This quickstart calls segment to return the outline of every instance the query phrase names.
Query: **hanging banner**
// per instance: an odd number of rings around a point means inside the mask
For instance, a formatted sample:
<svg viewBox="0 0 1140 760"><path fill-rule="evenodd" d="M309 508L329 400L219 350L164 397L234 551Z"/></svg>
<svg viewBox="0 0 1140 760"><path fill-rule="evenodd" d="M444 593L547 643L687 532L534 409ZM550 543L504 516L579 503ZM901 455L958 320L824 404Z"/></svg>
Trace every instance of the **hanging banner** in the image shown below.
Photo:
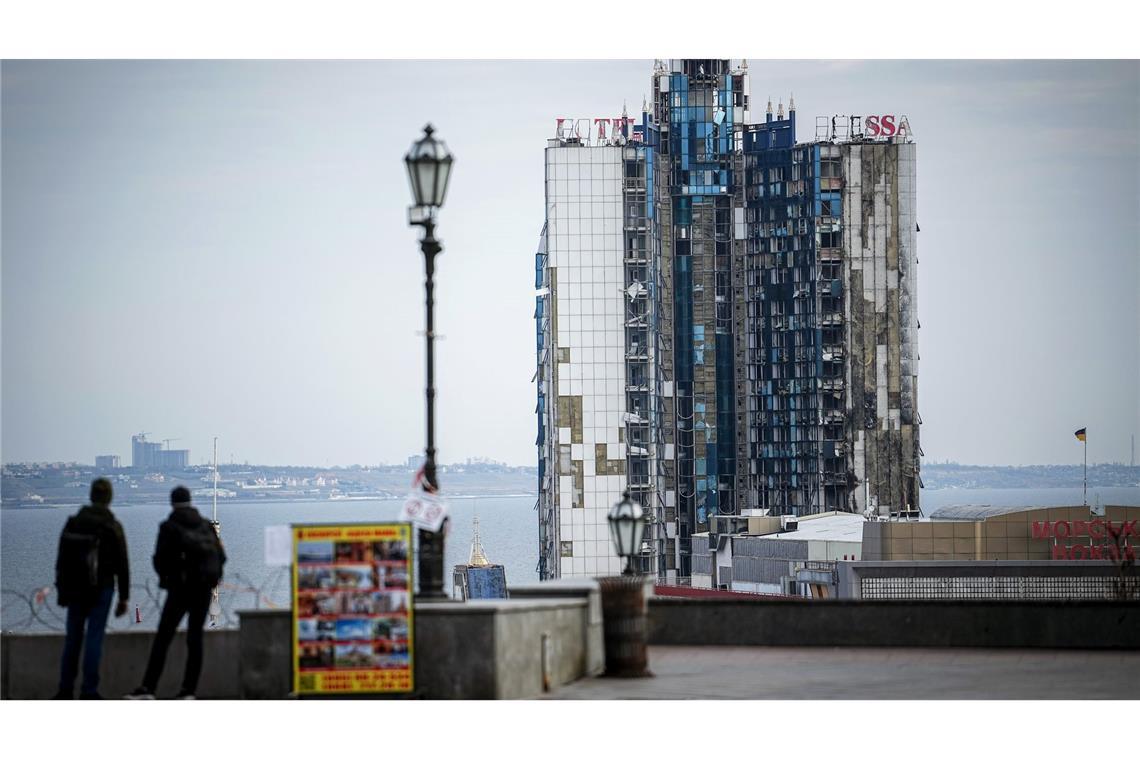
<svg viewBox="0 0 1140 760"><path fill-rule="evenodd" d="M293 689L297 696L412 691L414 683L411 526L403 523L293 526Z"/></svg>

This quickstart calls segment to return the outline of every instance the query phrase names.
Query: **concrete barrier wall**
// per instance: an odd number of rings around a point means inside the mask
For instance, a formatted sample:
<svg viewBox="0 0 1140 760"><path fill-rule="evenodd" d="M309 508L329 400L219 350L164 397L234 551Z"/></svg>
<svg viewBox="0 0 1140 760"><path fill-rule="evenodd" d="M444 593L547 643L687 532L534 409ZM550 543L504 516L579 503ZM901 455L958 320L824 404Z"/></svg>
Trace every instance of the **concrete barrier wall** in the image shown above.
<svg viewBox="0 0 1140 760"><path fill-rule="evenodd" d="M1039 601L961 602L806 600L756 600L688 599L656 597L650 600L650 645L957 647L992 647L1086 649L1140 649L1140 603L1086 601L1064 602Z"/></svg>
<svg viewBox="0 0 1140 760"><path fill-rule="evenodd" d="M534 698L549 689L601 671L604 662L599 593L595 581L511 588L512 600L424 603L415 609L416 659L416 697L427 698L484 699ZM198 693L201 698L282 699L291 693L291 614L289 610L242 611L239 630L206 631L204 665ZM57 689L63 634L4 634L0 641L0 697L7 699L50 699ZM100 690L105 697L119 697L139 686L153 637L153 632L113 632L106 634ZM158 692L161 697L177 693L185 663L185 638L181 631L172 643Z"/></svg>
<svg viewBox="0 0 1140 760"><path fill-rule="evenodd" d="M4 633L0 640L0 699L48 699L57 692L64 634L34 634ZM154 632L110 632L105 636L99 690L105 698L117 698L133 690L141 684ZM236 630L204 632L204 661L197 694L204 699L239 698L240 633ZM185 666L186 654L185 632L179 631L171 643L158 689L159 696L172 696L179 691ZM81 673L74 686L77 695L82 677Z"/></svg>

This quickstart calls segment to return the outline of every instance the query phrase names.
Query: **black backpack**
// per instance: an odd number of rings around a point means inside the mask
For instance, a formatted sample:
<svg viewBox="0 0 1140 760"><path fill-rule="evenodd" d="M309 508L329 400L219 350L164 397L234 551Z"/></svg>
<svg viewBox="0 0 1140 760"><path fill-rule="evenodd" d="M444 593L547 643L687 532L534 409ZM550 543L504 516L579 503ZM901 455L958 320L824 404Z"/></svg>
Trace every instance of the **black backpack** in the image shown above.
<svg viewBox="0 0 1140 760"><path fill-rule="evenodd" d="M75 517L70 517L67 522L61 535L56 575L57 600L61 607L66 607L77 602L82 603L90 602L96 597L98 590L100 536L97 530L92 531L90 526L85 526Z"/></svg>
<svg viewBox="0 0 1140 760"><path fill-rule="evenodd" d="M223 567L225 559L218 536L210 523L204 520L192 527L180 525L182 549L182 568L184 585L199 587L206 586L212 589L217 586L223 575Z"/></svg>

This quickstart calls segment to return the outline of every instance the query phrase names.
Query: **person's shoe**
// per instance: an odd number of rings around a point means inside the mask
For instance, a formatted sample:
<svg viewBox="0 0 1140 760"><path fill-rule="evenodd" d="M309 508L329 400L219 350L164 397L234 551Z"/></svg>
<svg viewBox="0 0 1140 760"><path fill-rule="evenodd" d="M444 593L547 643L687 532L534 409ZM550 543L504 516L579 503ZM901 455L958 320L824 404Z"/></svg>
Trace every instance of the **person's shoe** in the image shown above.
<svg viewBox="0 0 1140 760"><path fill-rule="evenodd" d="M81 693L79 697L80 700L103 700L102 696L96 692L91 693Z"/></svg>
<svg viewBox="0 0 1140 760"><path fill-rule="evenodd" d="M179 700L196 700L196 697L194 693L183 689L173 698Z"/></svg>
<svg viewBox="0 0 1140 760"><path fill-rule="evenodd" d="M153 700L156 698L153 692L145 687L139 687L129 694L125 695L124 699L139 700Z"/></svg>
<svg viewBox="0 0 1140 760"><path fill-rule="evenodd" d="M74 699L73 693L60 690L50 699L55 700L70 700Z"/></svg>

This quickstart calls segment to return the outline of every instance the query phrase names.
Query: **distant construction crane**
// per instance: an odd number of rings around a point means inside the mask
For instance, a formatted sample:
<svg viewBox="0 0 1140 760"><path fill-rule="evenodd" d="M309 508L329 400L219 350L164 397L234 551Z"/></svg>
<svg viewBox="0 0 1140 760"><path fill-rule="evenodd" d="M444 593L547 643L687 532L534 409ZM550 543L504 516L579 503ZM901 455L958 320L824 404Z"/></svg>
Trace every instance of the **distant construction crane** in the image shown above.
<svg viewBox="0 0 1140 760"><path fill-rule="evenodd" d="M177 438L173 438L163 439L163 442L166 449L169 450L169 443L170 441L181 440L181 438L175 437Z"/></svg>

